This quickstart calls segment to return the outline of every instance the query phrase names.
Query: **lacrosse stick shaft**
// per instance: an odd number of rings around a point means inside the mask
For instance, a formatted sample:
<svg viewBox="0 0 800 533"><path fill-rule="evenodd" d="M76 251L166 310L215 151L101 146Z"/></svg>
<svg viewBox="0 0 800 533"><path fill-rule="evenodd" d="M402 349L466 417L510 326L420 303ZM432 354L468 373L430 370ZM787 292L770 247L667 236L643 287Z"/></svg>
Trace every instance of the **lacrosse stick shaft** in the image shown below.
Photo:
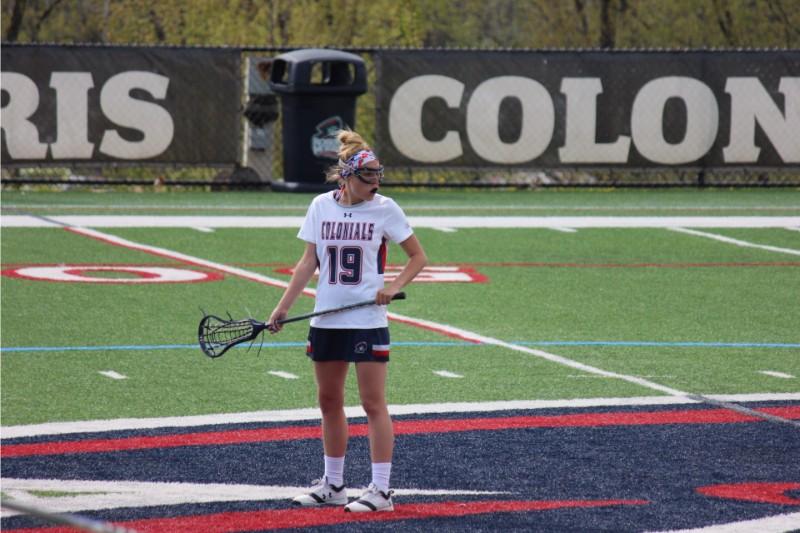
<svg viewBox="0 0 800 533"><path fill-rule="evenodd" d="M288 323L299 321L319 316L336 313L367 306L375 304L375 300L372 299L331 309L319 311L278 320L277 323L281 325ZM401 300L406 298L406 294L403 292L398 292L391 300Z"/></svg>

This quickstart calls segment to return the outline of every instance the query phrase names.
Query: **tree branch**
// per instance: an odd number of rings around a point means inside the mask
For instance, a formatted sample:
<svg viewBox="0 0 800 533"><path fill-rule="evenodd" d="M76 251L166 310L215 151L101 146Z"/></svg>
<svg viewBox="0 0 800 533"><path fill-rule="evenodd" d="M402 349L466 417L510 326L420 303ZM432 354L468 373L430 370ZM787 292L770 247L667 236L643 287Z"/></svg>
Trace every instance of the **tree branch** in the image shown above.
<svg viewBox="0 0 800 533"><path fill-rule="evenodd" d="M601 0L601 11L600 18L601 22L600 35L600 48L615 48L615 39L614 22L611 13L611 4L612 0Z"/></svg>
<svg viewBox="0 0 800 533"><path fill-rule="evenodd" d="M151 7L148 13L150 20L153 25L156 36L158 42L162 43L166 41L166 37L164 29L162 24L154 8Z"/></svg>
<svg viewBox="0 0 800 533"><path fill-rule="evenodd" d="M6 40L10 42L15 42L18 38L19 33L22 26L26 4L26 0L16 0L13 6L11 20L6 36Z"/></svg>
<svg viewBox="0 0 800 533"><path fill-rule="evenodd" d="M720 3L720 0L713 0L713 4L718 25L726 41L729 46L735 46L736 42L735 36L733 34L733 22L731 13L727 8L723 8Z"/></svg>

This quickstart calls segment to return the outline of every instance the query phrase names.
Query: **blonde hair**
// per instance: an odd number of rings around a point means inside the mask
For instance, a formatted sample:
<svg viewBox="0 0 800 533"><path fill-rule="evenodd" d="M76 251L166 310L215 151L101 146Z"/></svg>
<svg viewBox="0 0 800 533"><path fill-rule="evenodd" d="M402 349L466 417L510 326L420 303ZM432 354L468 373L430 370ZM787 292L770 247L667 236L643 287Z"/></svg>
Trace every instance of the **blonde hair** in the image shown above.
<svg viewBox="0 0 800 533"><path fill-rule="evenodd" d="M346 161L361 150L372 150L359 133L349 130L339 130L336 137L340 144L337 154L340 161ZM338 162L326 171L326 182L336 182L341 180L341 168Z"/></svg>

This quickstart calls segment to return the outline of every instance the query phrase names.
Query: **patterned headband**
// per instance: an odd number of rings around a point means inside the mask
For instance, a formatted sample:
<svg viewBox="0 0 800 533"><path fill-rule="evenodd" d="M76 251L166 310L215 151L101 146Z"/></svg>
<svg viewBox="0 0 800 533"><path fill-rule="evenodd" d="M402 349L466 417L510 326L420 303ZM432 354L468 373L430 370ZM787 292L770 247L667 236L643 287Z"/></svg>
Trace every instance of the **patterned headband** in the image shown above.
<svg viewBox="0 0 800 533"><path fill-rule="evenodd" d="M340 176L345 179L362 168L369 162L377 160L376 155L371 150L365 149L366 150L361 150L349 158L347 161L339 160L339 165L341 168Z"/></svg>

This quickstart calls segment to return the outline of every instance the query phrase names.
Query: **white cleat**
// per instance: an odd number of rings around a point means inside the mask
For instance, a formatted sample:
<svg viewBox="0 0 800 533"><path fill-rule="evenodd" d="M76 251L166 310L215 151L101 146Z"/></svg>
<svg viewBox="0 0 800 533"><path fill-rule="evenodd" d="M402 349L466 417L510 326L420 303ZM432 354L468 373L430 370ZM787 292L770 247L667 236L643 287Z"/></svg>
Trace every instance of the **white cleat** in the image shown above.
<svg viewBox="0 0 800 533"><path fill-rule="evenodd" d="M328 483L327 478L323 478L312 482L313 486L311 492L297 496L292 501L293 505L305 507L317 507L327 505L345 505L348 501L344 484L338 487Z"/></svg>
<svg viewBox="0 0 800 533"><path fill-rule="evenodd" d="M387 511L394 511L393 503L391 498L393 491L386 493L379 490L374 484L370 484L366 491L357 500L345 505L344 512L364 512Z"/></svg>

